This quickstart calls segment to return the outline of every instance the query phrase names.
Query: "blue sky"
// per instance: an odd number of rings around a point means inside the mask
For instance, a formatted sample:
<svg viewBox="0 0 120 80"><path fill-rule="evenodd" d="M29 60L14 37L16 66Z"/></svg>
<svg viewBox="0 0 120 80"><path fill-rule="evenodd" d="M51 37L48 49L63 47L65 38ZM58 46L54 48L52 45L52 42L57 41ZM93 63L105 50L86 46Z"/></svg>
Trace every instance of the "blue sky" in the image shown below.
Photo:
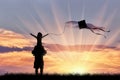
<svg viewBox="0 0 120 80"><path fill-rule="evenodd" d="M119 16L120 12L120 5L119 7L120 1L118 0L0 0L0 28L8 29L16 32L22 34L27 34L31 32L35 34L40 31L41 32L45 34L46 33L48 32L59 33L57 32L61 33L63 29L64 25L65 22L71 20L76 20L78 21L84 19L87 21L85 22L91 23L95 25L102 26L107 26L107 29L110 29L112 33L106 34L108 37L105 41L105 39L102 40L101 38L102 43L105 42L111 38L111 35L118 35L119 37L119 32L118 31L120 23L119 24L120 18ZM80 31L79 31L73 30L72 32L75 39L77 34L77 37L79 32L80 34ZM90 34L90 32L88 31L81 31L84 35ZM115 37L115 41L119 41L119 40L118 36L116 39ZM67 36L66 34L65 36L66 38L69 36L66 31ZM52 36L55 40L58 39ZM92 35L95 37L97 36ZM116 33L117 31L118 33ZM69 31L68 32L69 34Z"/></svg>

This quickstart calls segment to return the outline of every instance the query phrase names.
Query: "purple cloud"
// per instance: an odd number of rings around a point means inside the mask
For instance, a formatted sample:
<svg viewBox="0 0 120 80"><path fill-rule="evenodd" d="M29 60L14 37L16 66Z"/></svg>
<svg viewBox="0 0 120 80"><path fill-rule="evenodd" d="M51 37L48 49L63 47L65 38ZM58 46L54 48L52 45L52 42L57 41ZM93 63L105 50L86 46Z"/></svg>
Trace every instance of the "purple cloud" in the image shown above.
<svg viewBox="0 0 120 80"><path fill-rule="evenodd" d="M105 49L111 49L116 50L120 50L120 48L114 47L116 46L111 46L97 45L68 45L67 47L67 45L53 44L45 44L45 47L50 51L56 52L65 51L92 51L90 50L95 51L103 51Z"/></svg>
<svg viewBox="0 0 120 80"><path fill-rule="evenodd" d="M92 51L90 50L95 51L103 51L105 49L120 50L120 48L114 47L116 46L111 46L97 45L67 45L53 44L48 44L44 43L44 46L47 51L57 52L66 51L78 51L76 52L85 51ZM14 47L10 48L12 47L0 46L0 53L3 53L17 51L32 51L34 46L32 47L27 47L27 46L22 48Z"/></svg>
<svg viewBox="0 0 120 80"><path fill-rule="evenodd" d="M34 48L30 47L22 47L24 48L12 47L13 48L10 47L0 46L0 53L3 53L16 51L30 51Z"/></svg>

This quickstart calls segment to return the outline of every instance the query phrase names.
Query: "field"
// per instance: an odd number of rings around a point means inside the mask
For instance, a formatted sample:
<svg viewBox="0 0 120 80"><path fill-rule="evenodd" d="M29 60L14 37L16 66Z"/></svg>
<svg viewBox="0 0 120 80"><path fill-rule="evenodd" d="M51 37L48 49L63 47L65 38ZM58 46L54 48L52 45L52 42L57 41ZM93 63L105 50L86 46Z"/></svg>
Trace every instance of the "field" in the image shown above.
<svg viewBox="0 0 120 80"><path fill-rule="evenodd" d="M45 74L42 76L39 75L37 76L33 74L4 74L6 75L2 75L0 76L0 80L120 80L120 74L96 74L92 75L88 74L82 75L76 74L72 75L74 74L62 74L64 75L56 74Z"/></svg>

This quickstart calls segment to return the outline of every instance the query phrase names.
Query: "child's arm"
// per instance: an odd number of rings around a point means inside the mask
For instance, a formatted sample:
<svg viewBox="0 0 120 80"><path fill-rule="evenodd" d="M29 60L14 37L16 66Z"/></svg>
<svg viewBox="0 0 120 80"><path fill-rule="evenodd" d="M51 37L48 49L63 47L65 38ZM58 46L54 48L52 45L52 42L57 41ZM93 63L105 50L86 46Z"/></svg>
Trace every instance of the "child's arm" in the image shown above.
<svg viewBox="0 0 120 80"><path fill-rule="evenodd" d="M43 38L48 35L50 34L47 34L41 37Z"/></svg>
<svg viewBox="0 0 120 80"><path fill-rule="evenodd" d="M36 38L37 38L34 34L30 33L30 35Z"/></svg>

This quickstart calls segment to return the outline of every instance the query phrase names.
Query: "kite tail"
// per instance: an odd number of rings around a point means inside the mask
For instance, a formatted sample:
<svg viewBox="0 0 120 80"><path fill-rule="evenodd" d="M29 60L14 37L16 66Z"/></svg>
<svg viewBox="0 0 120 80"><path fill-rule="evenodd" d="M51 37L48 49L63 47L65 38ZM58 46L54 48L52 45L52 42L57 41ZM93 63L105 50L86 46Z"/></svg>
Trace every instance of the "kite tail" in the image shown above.
<svg viewBox="0 0 120 80"><path fill-rule="evenodd" d="M102 28L104 27L99 27L101 28L93 28L91 29L96 30L100 31L100 30L104 32L110 32L110 30L106 30Z"/></svg>
<svg viewBox="0 0 120 80"><path fill-rule="evenodd" d="M100 29L105 32L110 32L110 30L108 30Z"/></svg>
<svg viewBox="0 0 120 80"><path fill-rule="evenodd" d="M100 35L104 36L105 39L106 37L106 36L102 34L98 33L96 33L91 29L90 29L92 32L98 35Z"/></svg>
<svg viewBox="0 0 120 80"><path fill-rule="evenodd" d="M95 34L104 36L105 39L106 37L106 36L102 34L93 32L95 33Z"/></svg>
<svg viewBox="0 0 120 80"><path fill-rule="evenodd" d="M110 30L105 30L105 27L101 27L101 30L105 32L110 32Z"/></svg>
<svg viewBox="0 0 120 80"><path fill-rule="evenodd" d="M104 32L110 32L110 30L106 31Z"/></svg>

